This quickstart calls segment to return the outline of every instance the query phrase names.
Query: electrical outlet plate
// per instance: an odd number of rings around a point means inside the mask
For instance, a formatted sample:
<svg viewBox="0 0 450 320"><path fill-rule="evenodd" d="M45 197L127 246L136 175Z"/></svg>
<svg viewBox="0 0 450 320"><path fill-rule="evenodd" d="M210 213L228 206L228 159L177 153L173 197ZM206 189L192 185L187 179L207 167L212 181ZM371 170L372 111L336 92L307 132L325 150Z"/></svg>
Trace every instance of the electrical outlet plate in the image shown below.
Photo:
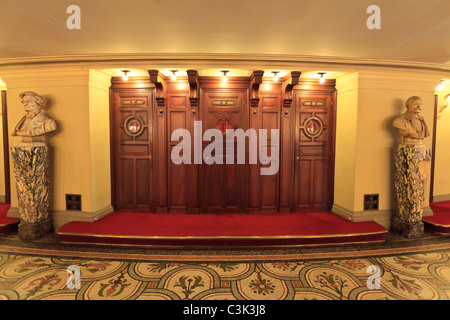
<svg viewBox="0 0 450 320"><path fill-rule="evenodd" d="M365 194L364 197L364 209L365 211L372 210L379 210L379 194Z"/></svg>
<svg viewBox="0 0 450 320"><path fill-rule="evenodd" d="M75 211L81 211L81 195L73 194L66 194L66 210Z"/></svg>

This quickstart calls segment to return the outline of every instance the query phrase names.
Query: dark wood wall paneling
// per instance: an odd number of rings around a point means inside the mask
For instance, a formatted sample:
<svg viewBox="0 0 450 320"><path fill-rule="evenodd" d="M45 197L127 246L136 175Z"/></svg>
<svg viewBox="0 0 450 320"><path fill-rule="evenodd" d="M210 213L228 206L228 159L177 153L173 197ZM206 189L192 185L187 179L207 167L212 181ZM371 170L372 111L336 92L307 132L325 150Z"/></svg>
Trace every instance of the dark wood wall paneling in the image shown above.
<svg viewBox="0 0 450 320"><path fill-rule="evenodd" d="M143 211L196 213L203 212L244 212L253 213L330 210L333 198L336 99L335 80L328 80L322 85L316 80L300 79L301 73L294 71L278 83L263 77L264 71L256 71L249 77L230 77L225 85L220 77L199 77L196 70L187 70L187 77L177 77L176 81L164 77L156 70L149 70L149 77L132 77L126 82L118 77L112 77L111 94L111 162L113 207L117 210L139 210ZM246 139L246 164L194 164L194 121L202 121L202 135L208 128L218 128L222 122L230 128L247 130L251 128L257 131L267 129L270 147L270 129L279 129L279 169L276 175L260 175L261 164L249 164L249 145ZM140 111L122 105L118 102L121 94L126 96L133 92L150 97L154 101L147 103L150 110L146 119L153 129L149 128L148 145L148 154L123 154L124 145L139 145L139 139L124 140L122 124L125 116ZM172 149L178 142L171 142L172 131L179 128L187 129L191 134L191 164L174 165L170 157ZM305 119L318 118L311 127L312 131L320 129L321 135L305 135ZM148 185L143 182L144 177L149 177ZM205 141L201 151L211 142ZM139 199L147 199L148 203L140 203Z"/></svg>

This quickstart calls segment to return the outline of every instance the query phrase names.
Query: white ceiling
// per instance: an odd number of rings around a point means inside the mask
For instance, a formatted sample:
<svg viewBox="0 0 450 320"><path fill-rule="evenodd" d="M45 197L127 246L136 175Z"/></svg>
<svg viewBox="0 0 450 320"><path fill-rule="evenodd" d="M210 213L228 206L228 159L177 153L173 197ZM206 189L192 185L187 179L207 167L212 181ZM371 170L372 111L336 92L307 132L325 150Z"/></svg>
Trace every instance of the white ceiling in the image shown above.
<svg viewBox="0 0 450 320"><path fill-rule="evenodd" d="M127 0L0 0L0 64L13 58L27 58L41 56L100 54L208 54L287 55L389 60L450 65L450 0L275 0ZM381 30L369 30L366 26L367 8L376 3L381 9ZM67 6L77 4L81 9L81 30L69 30L66 26L66 21L70 14L66 13Z"/></svg>

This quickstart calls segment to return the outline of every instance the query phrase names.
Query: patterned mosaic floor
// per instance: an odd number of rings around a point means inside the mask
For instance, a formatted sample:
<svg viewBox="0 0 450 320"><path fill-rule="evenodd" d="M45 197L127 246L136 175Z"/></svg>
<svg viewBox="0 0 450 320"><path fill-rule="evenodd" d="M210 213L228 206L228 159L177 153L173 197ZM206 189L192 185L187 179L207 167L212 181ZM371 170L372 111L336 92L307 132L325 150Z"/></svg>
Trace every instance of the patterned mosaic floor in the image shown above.
<svg viewBox="0 0 450 320"><path fill-rule="evenodd" d="M200 299L231 300L327 299L332 300L362 300L367 299L396 300L400 299L445 300L450 299L450 247L444 250L384 256L337 259L318 259L295 261L261 262L218 262L198 263L141 261L63 257L54 257L0 252L0 299L22 300L27 299L50 300L57 299L72 300L135 299L196 300ZM77 266L81 272L79 290L74 282L68 285L76 288L69 289L67 285L68 275L67 268L72 265Z"/></svg>

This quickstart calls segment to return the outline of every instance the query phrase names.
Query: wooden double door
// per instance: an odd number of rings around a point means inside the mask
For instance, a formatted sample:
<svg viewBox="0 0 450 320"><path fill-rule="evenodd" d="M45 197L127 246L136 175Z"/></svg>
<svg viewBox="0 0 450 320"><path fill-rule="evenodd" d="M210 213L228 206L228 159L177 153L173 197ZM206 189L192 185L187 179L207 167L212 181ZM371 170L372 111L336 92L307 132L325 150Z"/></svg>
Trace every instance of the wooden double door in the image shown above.
<svg viewBox="0 0 450 320"><path fill-rule="evenodd" d="M255 104L250 78L237 79L226 85L220 83L220 78L199 78L195 100L189 85L181 86L176 82L166 79L163 103L159 98L158 88L146 78L129 84L113 78L111 90L111 145L112 193L113 205L116 210L131 211L209 213L240 212L299 212L329 210L332 202L334 143L335 96L334 83L329 85L327 90L307 90L301 83L293 89L291 105L285 106L283 85L271 83L260 88ZM258 143L258 164L249 164L249 138L245 138L245 163L238 163L238 153L237 139L232 142L233 150L227 154L226 129L241 129L247 133L253 130L259 135L260 129L267 129L269 139L266 145ZM185 147L190 146L191 158L189 163L175 164L171 159L172 151L182 140L172 141L172 133L177 129L185 129L190 138L183 139ZM278 170L273 175L261 175L261 167L267 166L259 163L259 150L263 147L279 154ZM222 145L223 149L206 152L216 138ZM208 164L208 156L222 159L222 163ZM279 134L277 142L272 142L271 129L278 130ZM214 138L204 136L208 129L216 129ZM195 162L195 143L201 146ZM227 157L232 154L233 164ZM142 86L144 79L149 85Z"/></svg>

